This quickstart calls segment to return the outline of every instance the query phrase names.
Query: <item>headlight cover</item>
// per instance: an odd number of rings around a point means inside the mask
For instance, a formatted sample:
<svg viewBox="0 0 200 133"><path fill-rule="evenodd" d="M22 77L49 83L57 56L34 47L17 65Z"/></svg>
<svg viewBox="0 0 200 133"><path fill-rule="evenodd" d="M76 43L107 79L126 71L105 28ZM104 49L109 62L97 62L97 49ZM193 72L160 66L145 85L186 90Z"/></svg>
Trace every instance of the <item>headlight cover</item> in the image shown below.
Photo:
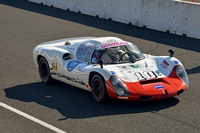
<svg viewBox="0 0 200 133"><path fill-rule="evenodd" d="M114 90L117 96L126 96L130 95L130 94L123 82L115 75L112 75L110 79L111 79L111 82L114 88Z"/></svg>
<svg viewBox="0 0 200 133"><path fill-rule="evenodd" d="M188 88L189 84L189 80L187 74L185 70L182 66L178 65L177 64L174 68L174 69L177 74L187 86Z"/></svg>

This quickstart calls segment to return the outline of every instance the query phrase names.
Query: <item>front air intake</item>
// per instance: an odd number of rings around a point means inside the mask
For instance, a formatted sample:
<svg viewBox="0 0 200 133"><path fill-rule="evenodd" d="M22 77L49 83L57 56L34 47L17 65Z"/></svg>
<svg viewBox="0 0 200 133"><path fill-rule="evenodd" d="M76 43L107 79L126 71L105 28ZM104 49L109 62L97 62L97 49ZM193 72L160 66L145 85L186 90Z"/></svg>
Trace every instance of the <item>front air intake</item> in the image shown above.
<svg viewBox="0 0 200 133"><path fill-rule="evenodd" d="M152 96L140 96L139 98L144 101L148 101L152 99Z"/></svg>
<svg viewBox="0 0 200 133"><path fill-rule="evenodd" d="M151 80L147 80L138 82L142 85L156 83L167 83L165 80L161 79L155 79Z"/></svg>

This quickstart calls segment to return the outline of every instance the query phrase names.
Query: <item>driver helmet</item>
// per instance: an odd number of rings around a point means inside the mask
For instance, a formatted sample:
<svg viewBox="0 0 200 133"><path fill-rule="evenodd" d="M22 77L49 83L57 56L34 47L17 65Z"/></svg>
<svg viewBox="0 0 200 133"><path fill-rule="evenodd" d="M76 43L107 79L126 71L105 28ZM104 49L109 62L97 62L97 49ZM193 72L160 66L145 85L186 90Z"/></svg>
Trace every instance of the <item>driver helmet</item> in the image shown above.
<svg viewBox="0 0 200 133"><path fill-rule="evenodd" d="M114 54L118 52L119 51L119 47L117 46L118 47L113 47L107 48L106 52L108 53L106 54Z"/></svg>
<svg viewBox="0 0 200 133"><path fill-rule="evenodd" d="M98 59L99 57L100 59L100 51L96 50L94 53L94 57Z"/></svg>

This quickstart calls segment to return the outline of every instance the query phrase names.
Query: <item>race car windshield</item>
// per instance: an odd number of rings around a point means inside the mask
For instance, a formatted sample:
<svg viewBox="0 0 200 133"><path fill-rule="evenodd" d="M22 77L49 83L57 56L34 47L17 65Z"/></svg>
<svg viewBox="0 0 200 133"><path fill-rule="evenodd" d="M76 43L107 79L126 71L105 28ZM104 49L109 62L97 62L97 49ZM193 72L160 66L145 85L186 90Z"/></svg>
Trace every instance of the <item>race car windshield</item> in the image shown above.
<svg viewBox="0 0 200 133"><path fill-rule="evenodd" d="M129 52L130 52L132 56L133 54L136 58L136 60L140 60L145 58L145 57L141 51L137 48L138 47L133 44L128 44L130 45L124 45L124 46L128 53Z"/></svg>
<svg viewBox="0 0 200 133"><path fill-rule="evenodd" d="M104 64L115 64L131 62L135 62L139 60L144 59L145 57L137 47L133 44L129 43L130 44L120 46L110 47L103 49L101 49L94 51L92 58L92 61L94 64L95 60L102 59L104 62Z"/></svg>

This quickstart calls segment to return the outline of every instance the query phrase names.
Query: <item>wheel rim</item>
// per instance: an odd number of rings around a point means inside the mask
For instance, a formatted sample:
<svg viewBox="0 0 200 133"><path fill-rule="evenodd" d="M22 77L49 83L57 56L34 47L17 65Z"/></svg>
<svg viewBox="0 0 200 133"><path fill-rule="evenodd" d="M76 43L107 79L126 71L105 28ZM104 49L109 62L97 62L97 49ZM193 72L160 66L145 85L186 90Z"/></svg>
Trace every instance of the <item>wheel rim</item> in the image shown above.
<svg viewBox="0 0 200 133"><path fill-rule="evenodd" d="M43 80L46 80L48 77L48 70L47 66L45 62L41 62L40 67L40 74Z"/></svg>
<svg viewBox="0 0 200 133"><path fill-rule="evenodd" d="M93 86L94 94L95 98L99 100L99 99L103 98L102 97L103 90L101 84L97 78L94 82Z"/></svg>

